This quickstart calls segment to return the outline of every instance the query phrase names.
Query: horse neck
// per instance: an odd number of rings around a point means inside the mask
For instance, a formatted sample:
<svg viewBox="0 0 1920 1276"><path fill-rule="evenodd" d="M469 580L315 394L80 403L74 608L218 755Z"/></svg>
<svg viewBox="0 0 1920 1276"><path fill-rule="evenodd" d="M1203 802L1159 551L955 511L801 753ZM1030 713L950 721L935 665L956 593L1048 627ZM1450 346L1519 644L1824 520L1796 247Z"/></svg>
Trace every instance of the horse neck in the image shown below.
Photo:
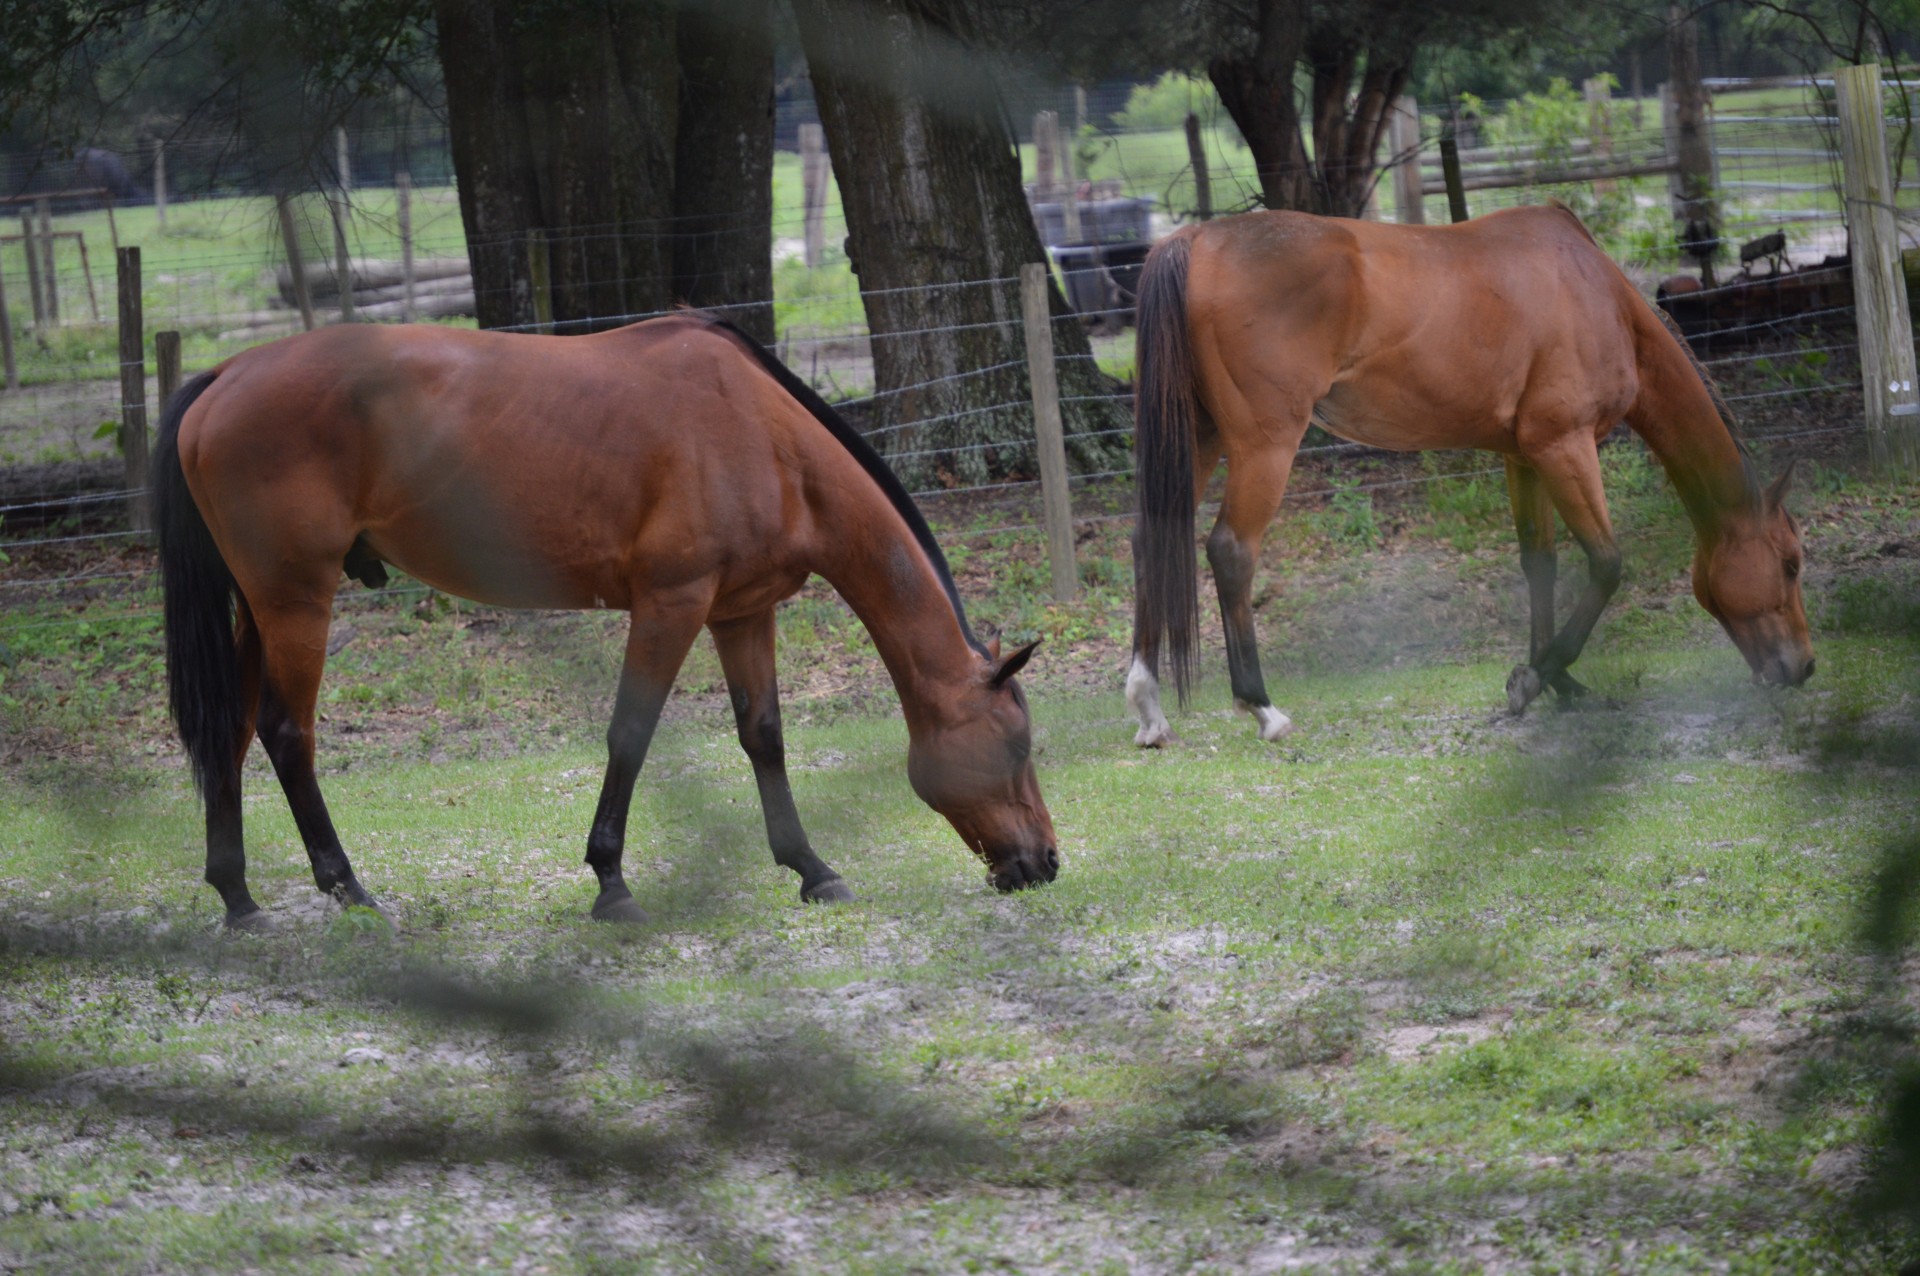
<svg viewBox="0 0 1920 1276"><path fill-rule="evenodd" d="M981 658L970 642L938 571L892 502L856 464L838 466L831 480L814 486L816 525L824 530L814 570L839 592L867 628L898 691L910 734L943 720L963 687L977 674Z"/></svg>
<svg viewBox="0 0 1920 1276"><path fill-rule="evenodd" d="M1628 423L1645 441L1674 484L1702 544L1712 543L1729 516L1751 509L1754 497L1753 479L1741 452L1704 380L1704 374L1674 336L1649 313L1637 334L1640 392L1627 417Z"/></svg>

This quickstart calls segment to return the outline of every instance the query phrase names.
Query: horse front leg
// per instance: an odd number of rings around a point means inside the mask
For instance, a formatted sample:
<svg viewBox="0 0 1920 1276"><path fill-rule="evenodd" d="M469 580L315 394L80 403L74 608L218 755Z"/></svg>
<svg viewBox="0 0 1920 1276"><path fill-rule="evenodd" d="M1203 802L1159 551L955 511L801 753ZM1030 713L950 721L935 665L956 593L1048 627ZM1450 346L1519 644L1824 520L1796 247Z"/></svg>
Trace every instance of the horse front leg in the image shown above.
<svg viewBox="0 0 1920 1276"><path fill-rule="evenodd" d="M1518 714L1541 692L1542 684L1536 667L1555 635L1555 593L1557 574L1553 504L1537 469L1513 456L1506 458L1506 476L1522 566L1529 593L1530 633L1528 661L1512 670L1507 687L1510 709ZM1588 690L1563 669L1548 683L1564 701L1586 694Z"/></svg>
<svg viewBox="0 0 1920 1276"><path fill-rule="evenodd" d="M800 875L803 902L840 902L855 897L841 877L814 852L799 819L785 766L775 662L776 616L771 608L748 618L710 625L728 687L741 745L751 763L758 788L770 847L776 862Z"/></svg>
<svg viewBox="0 0 1920 1276"><path fill-rule="evenodd" d="M1508 678L1507 690L1510 710L1519 714L1547 686L1566 699L1585 693L1586 688L1571 677L1567 668L1578 658L1597 621L1621 582L1621 558L1612 532L1601 483L1597 454L1590 448L1570 448L1531 462L1543 488L1587 558L1590 579L1563 628L1542 644L1541 635L1552 631L1552 577L1545 577L1545 623L1542 619L1541 586L1534 580L1539 562L1528 568L1527 533L1522 531L1523 570L1527 570L1533 601L1534 637L1528 665L1518 666ZM1521 519L1516 496L1516 523Z"/></svg>
<svg viewBox="0 0 1920 1276"><path fill-rule="evenodd" d="M687 590L665 597L636 588L635 596L645 601L636 604L630 616L630 630L608 735L608 765L589 836L585 860L597 877L599 891L590 913L595 920L637 923L646 921L646 914L633 899L622 872L626 827L633 791L673 681L705 619L712 597L711 589Z"/></svg>

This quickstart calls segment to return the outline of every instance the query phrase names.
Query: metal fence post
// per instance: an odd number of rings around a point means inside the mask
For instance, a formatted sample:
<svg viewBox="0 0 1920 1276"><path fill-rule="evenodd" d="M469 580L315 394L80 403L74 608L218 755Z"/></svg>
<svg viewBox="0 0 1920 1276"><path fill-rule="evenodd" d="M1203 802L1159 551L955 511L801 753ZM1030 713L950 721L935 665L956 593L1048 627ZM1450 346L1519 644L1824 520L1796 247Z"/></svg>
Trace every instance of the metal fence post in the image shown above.
<svg viewBox="0 0 1920 1276"><path fill-rule="evenodd" d="M1850 253L1869 447L1875 468L1920 471L1920 393L1917 389L1914 338L1901 259L1887 152L1879 65L1843 67L1834 73L1844 172L1845 219L1850 232Z"/></svg>
<svg viewBox="0 0 1920 1276"><path fill-rule="evenodd" d="M1063 602L1076 600L1079 591L1056 370L1048 293L1048 266L1032 263L1021 266L1021 291L1028 362L1035 413L1035 427L1054 599Z"/></svg>
<svg viewBox="0 0 1920 1276"><path fill-rule="evenodd" d="M148 480L148 447L140 248L132 246L120 249L117 254L120 372L122 419L120 441L124 459L126 485L132 494L128 501L129 524L136 530L147 530L150 524L146 487Z"/></svg>

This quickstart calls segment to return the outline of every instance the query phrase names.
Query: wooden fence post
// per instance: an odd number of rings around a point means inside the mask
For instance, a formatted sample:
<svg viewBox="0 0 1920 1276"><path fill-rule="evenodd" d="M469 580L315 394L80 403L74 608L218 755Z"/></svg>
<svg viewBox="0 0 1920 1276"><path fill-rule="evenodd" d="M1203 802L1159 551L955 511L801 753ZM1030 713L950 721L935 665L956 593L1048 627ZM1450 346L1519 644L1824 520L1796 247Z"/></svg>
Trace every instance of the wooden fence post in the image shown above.
<svg viewBox="0 0 1920 1276"><path fill-rule="evenodd" d="M131 246L117 251L120 372L122 419L120 442L125 465L125 483L131 494L128 501L129 525L136 530L146 530L150 524L146 489L148 480L148 449L141 264L139 247Z"/></svg>
<svg viewBox="0 0 1920 1276"><path fill-rule="evenodd" d="M96 325L100 324L101 318L94 278L91 274L90 262L84 232L75 231L82 272L86 285L90 311L92 322Z"/></svg>
<svg viewBox="0 0 1920 1276"><path fill-rule="evenodd" d="M4 271L0 271L0 363L4 370L4 384L7 391L20 389L14 342L13 325L5 291Z"/></svg>
<svg viewBox="0 0 1920 1276"><path fill-rule="evenodd" d="M1079 206L1075 148L1078 136L1077 127L1071 134L1062 130L1056 142L1056 171L1061 193L1064 238L1068 244L1080 244L1085 242L1082 230ZM1076 89L1076 101L1079 117L1084 118L1084 90Z"/></svg>
<svg viewBox="0 0 1920 1276"><path fill-rule="evenodd" d="M353 186L349 157L348 139L344 126L337 126L335 135L336 147L336 174L342 201L350 205Z"/></svg>
<svg viewBox="0 0 1920 1276"><path fill-rule="evenodd" d="M1208 161L1204 145L1200 120L1196 114L1189 112L1185 120L1185 129L1190 162L1194 176L1196 195L1196 217L1203 222L1209 220L1213 214Z"/></svg>
<svg viewBox="0 0 1920 1276"><path fill-rule="evenodd" d="M316 323L303 257L293 220L290 197L283 193L276 196L276 208L289 268L295 300L306 330L314 330Z"/></svg>
<svg viewBox="0 0 1920 1276"><path fill-rule="evenodd" d="M1844 173L1845 219L1848 227L1869 450L1876 468L1920 472L1920 408L1913 333L1894 207L1878 64L1840 68L1834 74Z"/></svg>
<svg viewBox="0 0 1920 1276"><path fill-rule="evenodd" d="M181 349L181 334L175 329L155 333L154 342L157 400L162 412L179 388L182 368Z"/></svg>
<svg viewBox="0 0 1920 1276"><path fill-rule="evenodd" d="M1394 171L1394 185L1397 222L1407 225L1424 225L1423 180L1421 171L1419 111L1417 101L1411 96L1401 96L1394 105L1391 116L1390 146Z"/></svg>
<svg viewBox="0 0 1920 1276"><path fill-rule="evenodd" d="M1057 114L1051 111L1040 111L1035 114L1033 125L1033 141L1035 152L1035 183L1036 201L1042 202L1058 198L1056 163L1058 140Z"/></svg>
<svg viewBox="0 0 1920 1276"><path fill-rule="evenodd" d="M1030 380L1035 412L1035 432L1043 496L1043 506L1054 599L1063 602L1073 601L1079 595L1068 484L1049 303L1049 268L1043 263L1021 265L1021 292Z"/></svg>
<svg viewBox="0 0 1920 1276"><path fill-rule="evenodd" d="M1715 164L1707 118L1708 99L1699 61L1697 19L1680 3L1669 4L1668 46L1670 80L1663 90L1663 118L1669 158L1677 161L1678 167L1670 177L1677 237L1683 238L1686 222L1701 222L1717 227L1720 219L1714 203Z"/></svg>
<svg viewBox="0 0 1920 1276"><path fill-rule="evenodd" d="M1589 113L1589 129L1592 145L1592 153L1596 158L1610 159L1613 154L1611 88L1607 76L1594 76L1583 83L1583 92ZM1592 188L1596 194L1612 194L1618 187L1613 178L1593 180Z"/></svg>
<svg viewBox="0 0 1920 1276"><path fill-rule="evenodd" d="M165 141L156 137L155 141L153 185L155 210L158 229L164 234L166 229L167 209L167 182L165 148Z"/></svg>
<svg viewBox="0 0 1920 1276"><path fill-rule="evenodd" d="M43 276L47 319L50 326L57 326L60 321L59 293L56 270L55 249L50 201L42 198L36 204L39 221L39 236L40 250L43 256Z"/></svg>
<svg viewBox="0 0 1920 1276"><path fill-rule="evenodd" d="M402 170L396 174L395 185L397 219L402 259L402 317L404 322L413 322L417 316L415 296L415 269L411 211L411 180L409 172Z"/></svg>
<svg viewBox="0 0 1920 1276"><path fill-rule="evenodd" d="M823 127L815 122L799 125L799 143L801 152L803 191L803 261L809 269L816 268L820 263L824 248L824 211L827 171Z"/></svg>
<svg viewBox="0 0 1920 1276"><path fill-rule="evenodd" d="M339 290L339 308L342 322L353 322L355 318L354 284L351 258L348 246L346 227L348 214L345 196L338 199L329 198L328 203L333 235L336 283Z"/></svg>
<svg viewBox="0 0 1920 1276"><path fill-rule="evenodd" d="M551 283L551 261L549 244L544 228L530 228L527 233L527 254L534 332L551 333L553 324L553 313Z"/></svg>
<svg viewBox="0 0 1920 1276"><path fill-rule="evenodd" d="M21 215L22 244L29 290L34 329L36 333L42 332L46 326L46 314L41 279L40 262L33 212L29 209L23 209Z"/></svg>
<svg viewBox="0 0 1920 1276"><path fill-rule="evenodd" d="M1450 134L1439 141L1444 181L1449 205L1450 219L1454 224L1467 221L1469 217L1462 177L1457 143Z"/></svg>

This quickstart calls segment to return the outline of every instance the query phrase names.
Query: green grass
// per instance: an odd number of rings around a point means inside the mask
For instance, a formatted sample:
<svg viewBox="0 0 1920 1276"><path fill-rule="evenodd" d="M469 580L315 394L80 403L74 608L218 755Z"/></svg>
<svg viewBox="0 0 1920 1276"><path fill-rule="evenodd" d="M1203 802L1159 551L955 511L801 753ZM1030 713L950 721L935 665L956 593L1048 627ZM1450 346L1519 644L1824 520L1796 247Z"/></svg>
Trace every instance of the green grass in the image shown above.
<svg viewBox="0 0 1920 1276"><path fill-rule="evenodd" d="M835 599L812 589L782 610L789 767L813 842L861 893L853 906L809 909L771 857L710 650L697 650L638 788L627 869L652 922L619 934L585 921L592 880L579 861L601 776L600 733L621 631L609 617L520 617L408 595L356 603L326 685L322 782L361 875L403 925L337 912L315 895L296 830L263 762L249 766L246 814L254 890L286 923L274 939L223 941L200 868L202 823L160 716L153 627L16 607L0 630L0 722L12 740L0 790L0 1258L29 1270L225 1269L423 1271L529 1262L555 1270L1243 1270L1287 1255L1320 1270L1892 1270L1913 1245L1848 1213L1883 1070L1870 1046L1904 1021L1876 992L1856 937L1883 848L1912 835L1917 576L1886 544L1912 542L1913 492L1830 463L1800 477L1820 675L1799 693L1764 694L1684 590L1687 539L1671 497L1632 449L1607 449L1609 488L1631 574L1579 671L1598 693L1583 709L1504 716L1500 686L1522 634L1505 516L1465 477L1369 509L1377 549L1354 538L1358 507L1301 510L1276 529L1259 616L1276 694L1301 730L1267 746L1232 712L1216 665L1167 752L1135 751L1118 693L1129 576L1116 531L1083 545L1093 586L1080 604L1049 605L1032 537L945 535L980 623L1050 638L1030 679L1040 777L1063 842L1064 874L1045 890L1004 898L904 780L904 730L865 635Z"/></svg>

